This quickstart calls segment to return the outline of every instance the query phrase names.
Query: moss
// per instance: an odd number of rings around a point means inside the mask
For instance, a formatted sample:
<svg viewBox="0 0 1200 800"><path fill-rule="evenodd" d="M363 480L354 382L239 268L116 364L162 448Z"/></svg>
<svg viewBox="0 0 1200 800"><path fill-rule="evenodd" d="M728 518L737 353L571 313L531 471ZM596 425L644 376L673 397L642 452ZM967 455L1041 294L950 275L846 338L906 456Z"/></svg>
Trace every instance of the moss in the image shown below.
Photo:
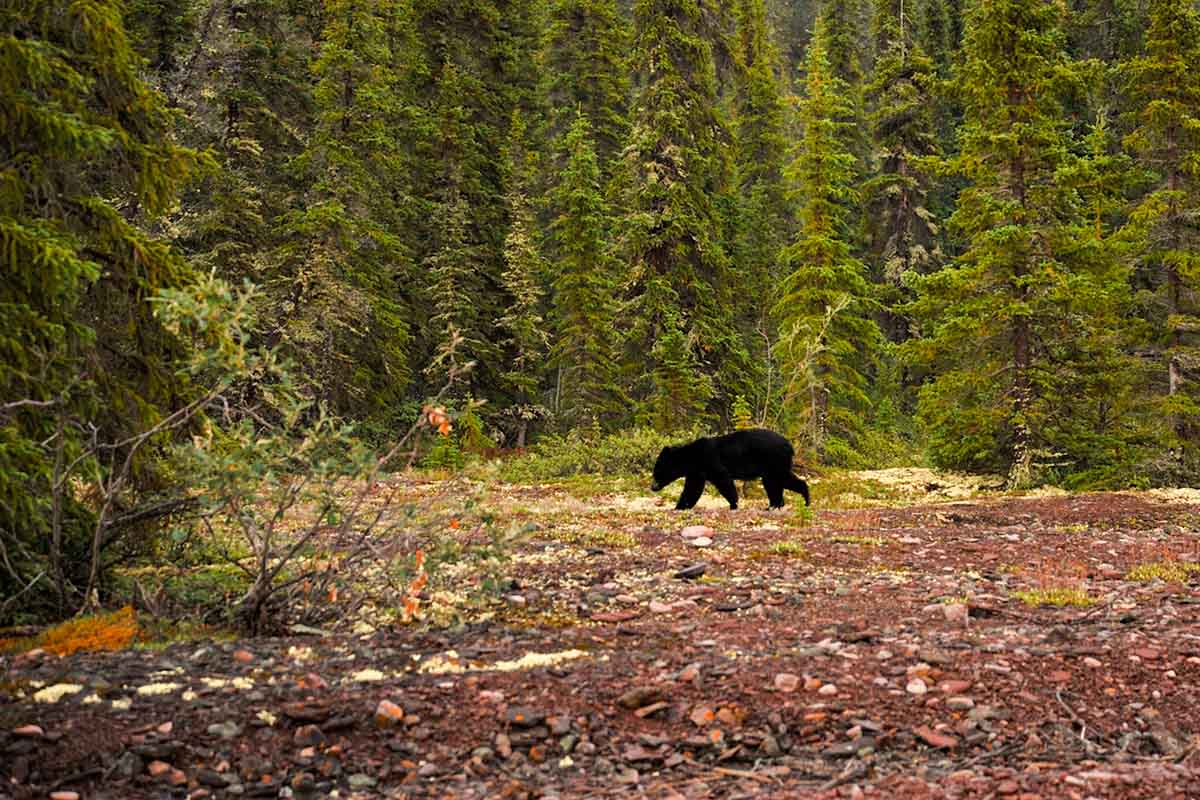
<svg viewBox="0 0 1200 800"><path fill-rule="evenodd" d="M1159 579L1169 583L1187 583L1192 575L1200 572L1200 562L1163 561L1138 564L1129 570L1125 577L1129 581L1148 581Z"/></svg>
<svg viewBox="0 0 1200 800"><path fill-rule="evenodd" d="M1035 590L1014 592L1012 596L1031 606L1044 606L1048 605L1061 607L1072 606L1087 606L1094 605L1097 601L1083 590L1078 588L1051 588Z"/></svg>
<svg viewBox="0 0 1200 800"><path fill-rule="evenodd" d="M629 548L635 547L638 543L637 539L633 535L623 531L603 529L586 529L582 530L554 530L547 532L546 536L557 541L588 547L606 547Z"/></svg>
<svg viewBox="0 0 1200 800"><path fill-rule="evenodd" d="M757 550L751 553L749 557L754 560L766 558L771 556L800 559L808 556L808 550L802 542L794 540L780 540L766 548Z"/></svg>
<svg viewBox="0 0 1200 800"><path fill-rule="evenodd" d="M63 656L82 651L115 651L128 648L139 635L139 627L131 605L114 612L70 620L46 631L38 638L37 645L50 652Z"/></svg>

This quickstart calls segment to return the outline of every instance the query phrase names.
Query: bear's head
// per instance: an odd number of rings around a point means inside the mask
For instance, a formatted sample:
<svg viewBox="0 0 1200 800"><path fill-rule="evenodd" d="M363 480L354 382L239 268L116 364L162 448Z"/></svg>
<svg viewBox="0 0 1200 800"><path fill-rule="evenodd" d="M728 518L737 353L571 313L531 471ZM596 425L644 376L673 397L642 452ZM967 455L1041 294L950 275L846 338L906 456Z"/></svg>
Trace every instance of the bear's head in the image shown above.
<svg viewBox="0 0 1200 800"><path fill-rule="evenodd" d="M678 451L682 448L666 445L660 453L656 461L653 471L652 491L659 491L672 482L685 474L685 466L678 457Z"/></svg>

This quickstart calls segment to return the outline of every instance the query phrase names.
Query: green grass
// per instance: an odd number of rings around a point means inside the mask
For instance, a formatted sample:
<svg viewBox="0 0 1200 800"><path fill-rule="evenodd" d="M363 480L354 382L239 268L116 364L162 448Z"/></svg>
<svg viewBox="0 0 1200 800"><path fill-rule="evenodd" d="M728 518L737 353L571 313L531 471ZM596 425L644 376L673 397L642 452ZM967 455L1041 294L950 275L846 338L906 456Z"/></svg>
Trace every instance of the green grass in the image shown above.
<svg viewBox="0 0 1200 800"><path fill-rule="evenodd" d="M857 545L867 547L877 547L882 546L885 542L884 537L846 534L838 534L830 537L829 541L833 543Z"/></svg>

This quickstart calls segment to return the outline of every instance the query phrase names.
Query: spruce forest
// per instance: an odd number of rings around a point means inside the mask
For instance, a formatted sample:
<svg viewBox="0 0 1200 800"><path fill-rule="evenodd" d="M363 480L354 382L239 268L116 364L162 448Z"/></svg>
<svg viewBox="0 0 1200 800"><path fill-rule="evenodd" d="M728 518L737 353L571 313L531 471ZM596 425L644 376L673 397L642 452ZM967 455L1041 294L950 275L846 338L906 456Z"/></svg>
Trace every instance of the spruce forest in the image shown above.
<svg viewBox="0 0 1200 800"><path fill-rule="evenodd" d="M1200 795L1200 154L1200 7L1195 0L0 0L0 798L503 797L1126 798ZM794 448L793 475L747 480L694 439L758 427L781 433ZM774 442L770 463L789 463L783 438L757 431L736 441ZM703 454L672 480L661 462Z"/></svg>

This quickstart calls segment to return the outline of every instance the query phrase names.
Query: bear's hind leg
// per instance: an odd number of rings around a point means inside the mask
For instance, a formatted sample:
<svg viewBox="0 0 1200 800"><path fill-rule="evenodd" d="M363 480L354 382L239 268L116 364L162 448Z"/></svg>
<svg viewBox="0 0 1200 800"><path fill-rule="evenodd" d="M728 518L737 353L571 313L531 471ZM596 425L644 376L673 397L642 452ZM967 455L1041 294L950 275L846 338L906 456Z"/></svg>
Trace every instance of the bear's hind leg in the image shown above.
<svg viewBox="0 0 1200 800"><path fill-rule="evenodd" d="M684 510L693 508L702 496L705 484L705 480L702 476L696 475L688 475L685 480L685 485L676 506L676 510Z"/></svg>
<svg viewBox="0 0 1200 800"><path fill-rule="evenodd" d="M773 476L764 476L762 480L764 488L769 500L769 506L771 509L784 507L784 482Z"/></svg>
<svg viewBox="0 0 1200 800"><path fill-rule="evenodd" d="M785 480L784 484L784 488L799 493L803 496L806 505L810 505L810 495L807 483L802 479L789 472L788 476Z"/></svg>

